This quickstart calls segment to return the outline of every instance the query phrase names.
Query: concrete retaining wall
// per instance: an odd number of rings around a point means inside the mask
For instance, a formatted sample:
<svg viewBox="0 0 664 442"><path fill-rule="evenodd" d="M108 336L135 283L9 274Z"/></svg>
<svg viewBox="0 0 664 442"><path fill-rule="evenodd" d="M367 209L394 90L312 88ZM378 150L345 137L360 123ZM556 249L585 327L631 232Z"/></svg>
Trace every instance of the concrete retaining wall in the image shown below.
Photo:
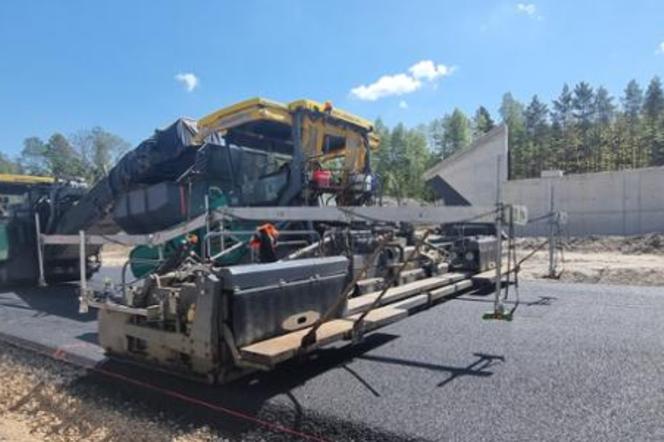
<svg viewBox="0 0 664 442"><path fill-rule="evenodd" d="M495 203L497 172L503 184L504 201L528 206L530 220L549 212L550 196L553 191L554 209L568 212L567 234L574 236L582 236L594 234L613 235L627 235L664 232L664 167L653 168L519 180L507 180L507 129L500 126L478 140L466 151L443 161L427 172L426 179L444 181L445 185L438 188L444 189L450 187L472 205L488 205ZM545 222L538 222L518 229L518 233L525 236L547 235L548 228ZM444 205L446 197L443 193L441 199ZM501 157L500 172L497 163Z"/></svg>
<svg viewBox="0 0 664 442"><path fill-rule="evenodd" d="M545 178L508 181L504 185L505 200L513 203L527 205L531 219L549 212L550 196L553 191L554 209L568 212L568 222L566 229L570 235L581 236L594 234L617 235L629 235L656 232L664 232L664 168L648 168L633 170L573 175L556 178ZM533 223L519 230L524 235L543 235L548 231L544 223Z"/></svg>

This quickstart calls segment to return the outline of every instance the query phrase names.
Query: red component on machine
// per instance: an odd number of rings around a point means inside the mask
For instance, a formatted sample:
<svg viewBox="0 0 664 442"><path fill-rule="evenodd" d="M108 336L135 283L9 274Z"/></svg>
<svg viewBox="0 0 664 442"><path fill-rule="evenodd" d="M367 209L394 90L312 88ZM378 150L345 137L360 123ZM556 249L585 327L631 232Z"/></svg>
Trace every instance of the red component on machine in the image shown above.
<svg viewBox="0 0 664 442"><path fill-rule="evenodd" d="M317 188L326 188L330 187L332 174L331 171L327 170L320 169L313 171L311 180Z"/></svg>

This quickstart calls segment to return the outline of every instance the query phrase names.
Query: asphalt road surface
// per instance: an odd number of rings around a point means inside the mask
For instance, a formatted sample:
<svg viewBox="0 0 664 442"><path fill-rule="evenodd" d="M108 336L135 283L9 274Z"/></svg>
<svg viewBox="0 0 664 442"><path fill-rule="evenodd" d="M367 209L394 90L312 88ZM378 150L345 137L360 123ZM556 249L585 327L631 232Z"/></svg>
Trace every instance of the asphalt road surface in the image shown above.
<svg viewBox="0 0 664 442"><path fill-rule="evenodd" d="M483 321L480 316L492 306L489 296L465 295L370 334L358 347L325 349L316 353L308 361L288 362L272 372L220 387L203 386L104 361L96 340L94 314L78 315L75 292L69 287L18 290L0 293L0 333L6 338L35 343L46 348L57 348L131 376L162 385L244 413L330 439L531 440L664 440L664 288L655 288L528 282L521 285L521 301L513 322ZM256 430L247 422L234 425L232 435L243 439ZM214 417L197 415L206 420Z"/></svg>

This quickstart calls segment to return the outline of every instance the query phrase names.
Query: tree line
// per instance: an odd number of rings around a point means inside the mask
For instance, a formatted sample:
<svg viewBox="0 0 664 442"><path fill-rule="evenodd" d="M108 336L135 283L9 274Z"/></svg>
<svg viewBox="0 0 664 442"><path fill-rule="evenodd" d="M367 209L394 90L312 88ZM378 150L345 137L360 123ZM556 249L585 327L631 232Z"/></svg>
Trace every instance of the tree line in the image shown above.
<svg viewBox="0 0 664 442"><path fill-rule="evenodd" d="M618 100L603 86L595 88L583 81L571 87L565 84L557 98L547 105L536 95L525 105L509 93L503 94L498 121L509 126L510 178L538 177L543 169L560 169L569 174L664 165L664 94L659 77L654 77L644 90L635 80L630 81ZM470 118L458 108L440 118L414 128L408 128L401 123L389 129L380 119L375 124L382 141L372 163L381 178L384 193L399 198L428 199L431 195L422 178L424 172L437 162L466 148L473 140L492 129L497 124L486 107L480 106ZM45 141L37 137L26 138L18 158L12 159L0 153L0 173L23 173L54 176L67 179L82 178L91 184L105 175L114 163L130 146L123 138L97 127L67 137L57 132Z"/></svg>
<svg viewBox="0 0 664 442"><path fill-rule="evenodd" d="M24 139L23 147L18 157L13 159L4 154L0 154L0 173L26 174L44 176L51 176L63 179L76 180L83 180L91 184L97 181L105 175L122 154L129 150L130 144L119 136L109 132L100 127L95 127L88 130L82 130L68 137L60 133L55 133L46 140L34 136Z"/></svg>
<svg viewBox="0 0 664 442"><path fill-rule="evenodd" d="M503 95L499 111L499 122L507 125L509 129L510 163L510 178L539 177L542 170L561 169L567 174L615 170L664 165L664 95L660 79L656 75L644 90L635 80L630 81L618 99L612 96L607 89L601 86L594 88L584 81L571 87L565 84L557 98L547 105L536 95L526 104L519 101L509 92ZM497 124L486 107L480 106L470 118L458 108L428 124L409 129L400 123L390 130L379 119L375 124L382 140L375 159L376 168L382 179L385 193L399 198L410 197L424 199L430 196L421 178L423 172L439 161L464 149L475 139L490 130Z"/></svg>
<svg viewBox="0 0 664 442"><path fill-rule="evenodd" d="M585 82L579 83L572 88L565 84L560 94L551 104L551 109L535 95L525 107L508 94L504 97L500 111L502 119L510 127L511 173L514 178L538 177L541 171L547 169L560 169L568 173L594 172L664 165L664 95L660 79L654 76L644 92L635 80L629 81L618 103L602 85L596 89Z"/></svg>

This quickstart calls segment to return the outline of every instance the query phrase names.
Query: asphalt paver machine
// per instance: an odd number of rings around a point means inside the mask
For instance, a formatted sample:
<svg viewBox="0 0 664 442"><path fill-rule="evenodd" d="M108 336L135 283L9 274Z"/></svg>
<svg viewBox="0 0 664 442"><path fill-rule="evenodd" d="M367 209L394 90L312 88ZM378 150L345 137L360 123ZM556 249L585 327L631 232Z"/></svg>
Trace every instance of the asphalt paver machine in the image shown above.
<svg viewBox="0 0 664 442"><path fill-rule="evenodd" d="M181 119L144 142L123 157L105 179L80 195L68 208L49 221L51 227L37 235L37 256L44 264L41 274L48 274L49 249L78 253L82 310L92 307L99 309L99 342L109 355L211 382L224 382L256 370L268 370L283 361L338 340L359 341L364 334L486 282L501 284L500 259L500 240L494 228L452 239L443 225L484 222L492 224L514 218L514 207L378 207L381 180L372 167L372 157L380 142L371 123L327 104L302 99L288 104L254 98L223 109L199 120ZM108 280L95 289L86 280L96 268L100 246L116 243L131 247L120 282Z"/></svg>

